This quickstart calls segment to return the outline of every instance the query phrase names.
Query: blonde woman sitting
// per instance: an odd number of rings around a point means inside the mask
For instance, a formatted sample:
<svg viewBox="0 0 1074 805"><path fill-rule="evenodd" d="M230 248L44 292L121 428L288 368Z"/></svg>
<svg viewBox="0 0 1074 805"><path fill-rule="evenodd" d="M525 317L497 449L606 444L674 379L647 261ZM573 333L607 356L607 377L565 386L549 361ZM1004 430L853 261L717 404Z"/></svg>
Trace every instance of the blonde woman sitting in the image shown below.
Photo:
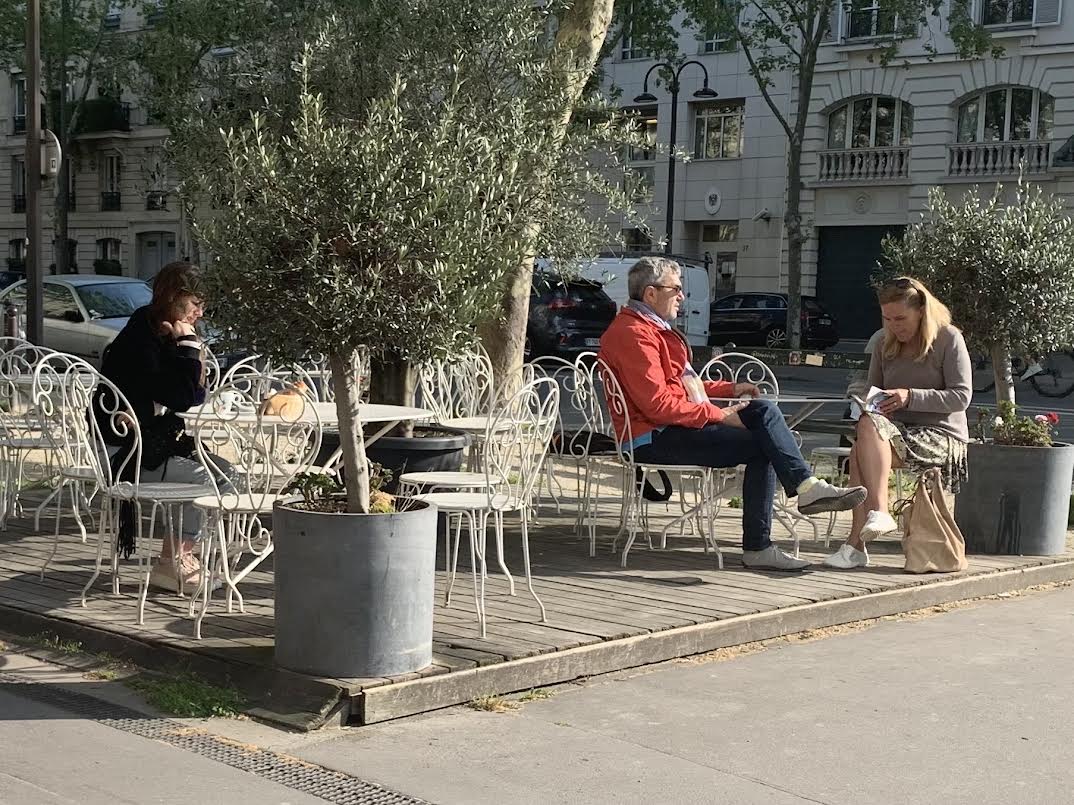
<svg viewBox="0 0 1074 805"><path fill-rule="evenodd" d="M875 398L875 409L863 413L857 424L855 441L850 458L850 486L862 485L868 490L865 502L854 509L850 538L823 563L830 567L844 569L868 566L869 558L865 542L896 530L898 526L889 512L888 481L893 465L917 474L933 467L939 468L945 489L954 494L966 477L966 445L969 439L966 413L972 396L971 361L961 332L951 324L951 312L916 279L901 277L886 282L878 291L885 332L873 348L867 384L885 390Z"/></svg>

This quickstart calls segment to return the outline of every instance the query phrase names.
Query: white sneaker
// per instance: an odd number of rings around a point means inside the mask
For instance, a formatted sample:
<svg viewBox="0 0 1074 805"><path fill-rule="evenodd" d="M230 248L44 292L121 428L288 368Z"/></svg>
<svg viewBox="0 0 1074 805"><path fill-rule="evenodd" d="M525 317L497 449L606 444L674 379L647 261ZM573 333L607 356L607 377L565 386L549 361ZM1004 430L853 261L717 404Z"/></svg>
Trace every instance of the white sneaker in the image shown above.
<svg viewBox="0 0 1074 805"><path fill-rule="evenodd" d="M849 542L845 542L837 551L825 559L823 564L828 567L840 569L851 569L857 567L865 567L869 565L869 558L867 550L859 550L853 547Z"/></svg>
<svg viewBox="0 0 1074 805"><path fill-rule="evenodd" d="M866 489L860 486L843 488L835 486L822 479L818 479L808 490L798 495L798 510L805 515L827 512L851 510L864 502L867 494Z"/></svg>
<svg viewBox="0 0 1074 805"><path fill-rule="evenodd" d="M879 537L897 530L898 526L893 517L886 511L881 511L873 510L868 512L865 524L863 526L860 535L863 541L873 540Z"/></svg>
<svg viewBox="0 0 1074 805"><path fill-rule="evenodd" d="M774 545L770 545L767 549L756 551L743 551L742 557L744 566L753 569L764 569L782 571L800 571L809 566L810 562L796 558L786 553Z"/></svg>

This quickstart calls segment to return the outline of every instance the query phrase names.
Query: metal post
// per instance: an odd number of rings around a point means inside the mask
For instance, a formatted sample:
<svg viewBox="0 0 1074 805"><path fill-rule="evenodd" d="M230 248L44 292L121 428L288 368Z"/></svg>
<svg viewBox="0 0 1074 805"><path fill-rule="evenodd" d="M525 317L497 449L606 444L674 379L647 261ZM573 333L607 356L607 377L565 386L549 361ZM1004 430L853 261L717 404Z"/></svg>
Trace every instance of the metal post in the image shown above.
<svg viewBox="0 0 1074 805"><path fill-rule="evenodd" d="M674 151L677 141L677 128L679 81L677 77L672 80L670 85L671 101L670 128L670 140L668 172L666 223L666 231L664 253L669 256L673 254L672 242L675 187L676 160Z"/></svg>
<svg viewBox="0 0 1074 805"><path fill-rule="evenodd" d="M43 290L41 195L42 174L41 155L41 119L40 0L26 0L27 23L26 27L27 113L25 166L26 178L26 236L28 241L26 256L27 305L26 310L26 338L32 343L41 345L43 340L42 296Z"/></svg>

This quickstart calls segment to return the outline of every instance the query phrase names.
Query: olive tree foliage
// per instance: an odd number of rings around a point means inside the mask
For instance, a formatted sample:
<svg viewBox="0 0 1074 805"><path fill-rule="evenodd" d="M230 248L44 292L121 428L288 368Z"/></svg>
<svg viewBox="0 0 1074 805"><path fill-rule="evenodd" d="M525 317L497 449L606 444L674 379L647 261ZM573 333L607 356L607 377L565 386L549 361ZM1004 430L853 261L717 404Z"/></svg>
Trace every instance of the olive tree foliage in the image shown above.
<svg viewBox="0 0 1074 805"><path fill-rule="evenodd" d="M529 185L533 200L523 212L529 216L534 252L554 258L590 253L617 235L586 214L594 199L616 217L635 218L632 201L616 180L629 171L621 157L628 146L643 144L641 134L626 127L620 112L601 100L580 95L610 18L611 0L555 0L536 7L511 0L493 0L489 3L385 2L381 0L189 0L168 9L164 20L142 38L137 59L146 92L157 109L165 110L171 130L169 156L180 176L194 176L221 154L214 146L216 130L244 124L250 113L268 104L280 106L280 120L291 114L274 77L331 14L339 31L355 43L332 64L312 72L309 84L331 100L330 113L360 118L367 100L384 93L396 73L407 77L405 95L426 102L443 82L446 53L467 53L465 98L486 117L495 117L514 93L525 92L529 100L519 125L545 129L543 158L526 160L518 172ZM504 283L499 306L489 311L482 333L500 376L509 380L521 362L533 261L531 252ZM374 374L373 393L381 400L403 400L414 391L396 362ZM189 219L196 217L199 198L188 192L181 197ZM194 239L185 253L200 260L198 243ZM518 77L504 73L513 59Z"/></svg>
<svg viewBox="0 0 1074 805"><path fill-rule="evenodd" d="M539 247L558 257L607 236L583 215L594 192L614 203L622 193L588 162L595 148L611 159L633 135L608 109L593 108L556 149L549 144L555 129L546 122L564 108L564 81L547 56L546 13L521 0L395 0L384 2L323 4L327 12L274 28L253 47L214 64L180 109L168 113L173 135L168 147L195 220L194 233L208 255L206 283L216 321L254 351L288 362L316 352L328 355L336 390L349 511L369 511L368 473L358 416L357 355L367 349L380 367L434 358L473 340L475 326L495 313L516 267ZM560 238L536 241L541 231L559 233Z"/></svg>
<svg viewBox="0 0 1074 805"><path fill-rule="evenodd" d="M801 346L801 283L803 247L810 237L810 226L801 216L803 155L817 66L823 46L837 34L831 29L840 0L655 0L640 2L619 1L607 48L627 33L634 47L678 63L693 55L679 53L679 27L707 39L718 34L746 59L748 71L764 101L787 138L787 182L784 221L786 233L788 291L788 335L793 349ZM941 0L883 0L875 17L871 14L872 0L851 0L843 6L848 19L862 13L875 21L875 35L862 40L870 59L884 66L893 62L907 43L919 40L925 53L933 56L940 50L936 38L943 11L947 9L946 32L961 57L975 57L988 52L999 54L985 30L971 20L968 0L945 3ZM784 101L778 83L788 83L789 97Z"/></svg>
<svg viewBox="0 0 1074 805"><path fill-rule="evenodd" d="M997 401L1014 401L1011 354L1039 355L1074 345L1074 224L1066 215L1060 201L1037 185L1020 180L1013 201L1005 205L1001 185L985 200L974 187L959 203L950 200L942 188L932 188L922 220L908 228L902 238L888 237L883 244L882 276L909 275L921 279L939 299L950 307L955 324L961 328L972 351L990 353L995 371Z"/></svg>

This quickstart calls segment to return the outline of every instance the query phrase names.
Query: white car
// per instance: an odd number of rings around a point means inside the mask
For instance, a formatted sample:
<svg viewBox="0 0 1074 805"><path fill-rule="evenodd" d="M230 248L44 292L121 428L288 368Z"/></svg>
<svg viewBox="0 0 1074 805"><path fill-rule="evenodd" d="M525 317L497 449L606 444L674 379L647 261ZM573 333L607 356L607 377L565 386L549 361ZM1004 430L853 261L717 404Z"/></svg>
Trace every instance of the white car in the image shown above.
<svg viewBox="0 0 1074 805"><path fill-rule="evenodd" d="M142 280L126 277L87 275L46 276L43 281L43 312L44 346L81 357L98 368L105 349L123 328L134 311L150 303L152 296L151 288ZM0 292L0 312L9 299L17 305L23 321L26 313L26 283L23 279Z"/></svg>

